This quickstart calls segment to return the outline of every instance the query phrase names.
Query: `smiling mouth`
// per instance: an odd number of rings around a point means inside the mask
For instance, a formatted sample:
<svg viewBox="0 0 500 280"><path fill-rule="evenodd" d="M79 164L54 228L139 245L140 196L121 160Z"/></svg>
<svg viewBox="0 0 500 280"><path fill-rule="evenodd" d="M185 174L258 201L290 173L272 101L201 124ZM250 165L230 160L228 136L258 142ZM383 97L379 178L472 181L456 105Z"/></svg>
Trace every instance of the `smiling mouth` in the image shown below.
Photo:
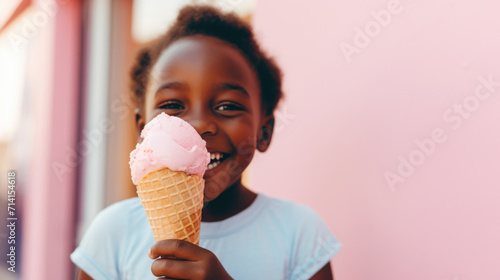
<svg viewBox="0 0 500 280"><path fill-rule="evenodd" d="M223 153L217 152L212 152L214 153L210 153L210 162L207 166L207 170L211 170L213 169L222 163L228 156L228 155Z"/></svg>

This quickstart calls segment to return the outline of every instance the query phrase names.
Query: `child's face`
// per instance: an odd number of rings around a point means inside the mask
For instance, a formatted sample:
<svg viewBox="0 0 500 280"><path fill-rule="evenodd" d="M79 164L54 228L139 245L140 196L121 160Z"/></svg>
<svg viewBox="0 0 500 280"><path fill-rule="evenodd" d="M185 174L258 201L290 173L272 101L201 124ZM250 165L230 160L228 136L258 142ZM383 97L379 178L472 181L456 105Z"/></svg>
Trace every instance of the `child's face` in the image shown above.
<svg viewBox="0 0 500 280"><path fill-rule="evenodd" d="M177 40L164 51L153 68L145 97L144 113L138 115L138 127L141 127L162 112L182 118L193 126L206 142L208 151L215 156L222 155L220 160L215 159L210 162L220 162L208 167L205 176L205 201L213 200L231 185L240 182L241 174L251 161L256 148L262 151L266 150L272 133L272 125L270 118L262 115L260 90L257 75L242 54L225 42L211 37L198 35ZM267 133L261 132L267 129Z"/></svg>

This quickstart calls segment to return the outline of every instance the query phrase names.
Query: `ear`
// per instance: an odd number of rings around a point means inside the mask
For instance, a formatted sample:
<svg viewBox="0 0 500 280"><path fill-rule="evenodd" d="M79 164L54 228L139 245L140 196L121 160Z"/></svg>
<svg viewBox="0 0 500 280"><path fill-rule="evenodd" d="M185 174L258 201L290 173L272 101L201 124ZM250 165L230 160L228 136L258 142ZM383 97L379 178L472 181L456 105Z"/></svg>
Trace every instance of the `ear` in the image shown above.
<svg viewBox="0 0 500 280"><path fill-rule="evenodd" d="M145 117L141 109L140 108L136 108L135 111L135 118L137 133L137 138L139 143L141 139L140 135L145 125Z"/></svg>
<svg viewBox="0 0 500 280"><path fill-rule="evenodd" d="M271 142L272 137L273 133L275 120L274 115L270 115L265 118L263 123L259 130L257 137L257 148L260 152L264 152L268 149Z"/></svg>

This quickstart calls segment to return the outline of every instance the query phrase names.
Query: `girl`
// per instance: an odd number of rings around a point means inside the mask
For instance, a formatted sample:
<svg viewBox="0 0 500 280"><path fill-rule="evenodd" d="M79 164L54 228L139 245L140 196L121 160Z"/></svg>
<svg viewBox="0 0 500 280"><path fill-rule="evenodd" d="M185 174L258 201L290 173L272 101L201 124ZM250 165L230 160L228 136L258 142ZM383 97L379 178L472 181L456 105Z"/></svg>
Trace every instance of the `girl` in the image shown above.
<svg viewBox="0 0 500 280"><path fill-rule="evenodd" d="M133 69L134 93L137 100L136 123L139 134L146 123L162 112L182 118L193 126L205 141L212 160L205 174L205 203L202 214L200 246L179 240L164 240L155 243L145 212L137 197L113 204L101 212L92 223L81 243L71 256L72 261L80 268L79 279L148 279L154 276L178 279L334 279L329 261L341 246L317 214L305 206L255 193L242 185L241 174L252 160L255 150L266 151L271 143L274 125L273 113L281 96L281 72L274 62L259 47L249 26L233 14L225 14L208 6L188 6L180 11L176 23L149 48L140 53Z"/></svg>

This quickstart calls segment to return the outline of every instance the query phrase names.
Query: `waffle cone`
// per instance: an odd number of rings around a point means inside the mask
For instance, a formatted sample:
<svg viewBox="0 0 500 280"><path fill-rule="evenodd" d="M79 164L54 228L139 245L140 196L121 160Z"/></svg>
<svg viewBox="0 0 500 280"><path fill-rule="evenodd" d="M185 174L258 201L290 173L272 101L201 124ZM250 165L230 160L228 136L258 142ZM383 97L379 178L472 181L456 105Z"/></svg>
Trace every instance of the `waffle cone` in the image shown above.
<svg viewBox="0 0 500 280"><path fill-rule="evenodd" d="M167 239L178 239L185 240L197 245L199 244L199 238L201 218L201 212L203 205L203 200L204 180L196 175L192 176L188 176L183 172L173 171L167 168L163 168L149 173L142 178L137 185L137 192L140 199L145 210L156 241Z"/></svg>

